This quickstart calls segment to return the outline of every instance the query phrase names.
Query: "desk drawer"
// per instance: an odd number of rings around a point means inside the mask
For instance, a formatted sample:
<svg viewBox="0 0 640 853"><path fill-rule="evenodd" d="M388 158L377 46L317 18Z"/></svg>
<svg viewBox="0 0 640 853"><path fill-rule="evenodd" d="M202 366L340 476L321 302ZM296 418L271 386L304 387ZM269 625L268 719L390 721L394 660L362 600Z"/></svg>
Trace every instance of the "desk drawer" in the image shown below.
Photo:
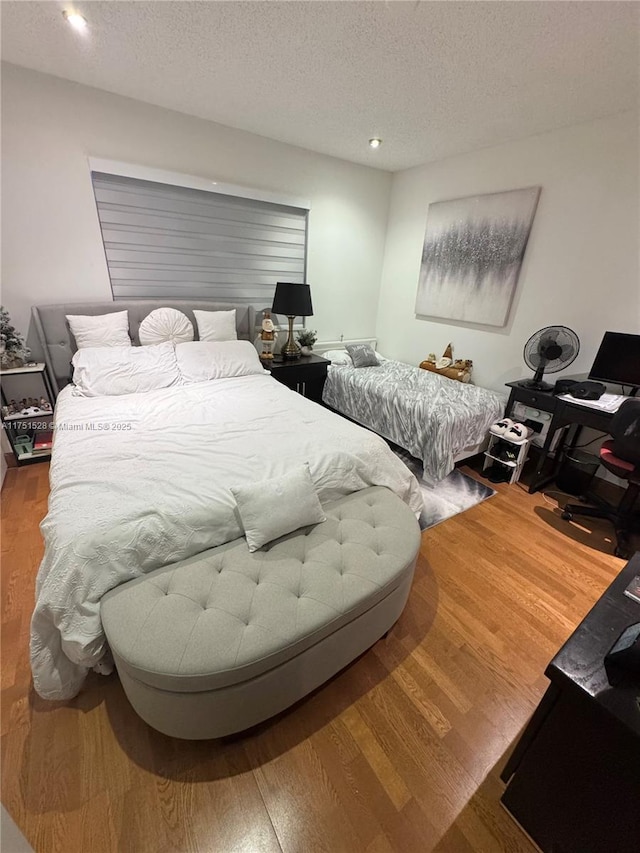
<svg viewBox="0 0 640 853"><path fill-rule="evenodd" d="M563 420L569 420L573 423L605 433L609 433L613 414L611 413L591 408L577 404L566 403L564 411L562 412Z"/></svg>
<svg viewBox="0 0 640 853"><path fill-rule="evenodd" d="M539 392L534 390L530 390L519 387L513 388L514 400L523 403L527 406L545 411L551 413L555 412L557 405L557 398L548 392Z"/></svg>

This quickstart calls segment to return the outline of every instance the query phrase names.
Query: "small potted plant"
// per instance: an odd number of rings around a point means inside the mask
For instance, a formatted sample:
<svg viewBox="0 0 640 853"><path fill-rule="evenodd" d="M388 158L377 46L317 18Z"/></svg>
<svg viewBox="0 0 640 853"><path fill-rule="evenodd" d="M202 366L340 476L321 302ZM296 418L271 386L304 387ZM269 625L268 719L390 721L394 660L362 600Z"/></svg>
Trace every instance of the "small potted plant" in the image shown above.
<svg viewBox="0 0 640 853"><path fill-rule="evenodd" d="M302 354L306 356L311 354L314 345L317 340L317 334L316 330L304 329L298 333L297 338L299 345L300 345Z"/></svg>

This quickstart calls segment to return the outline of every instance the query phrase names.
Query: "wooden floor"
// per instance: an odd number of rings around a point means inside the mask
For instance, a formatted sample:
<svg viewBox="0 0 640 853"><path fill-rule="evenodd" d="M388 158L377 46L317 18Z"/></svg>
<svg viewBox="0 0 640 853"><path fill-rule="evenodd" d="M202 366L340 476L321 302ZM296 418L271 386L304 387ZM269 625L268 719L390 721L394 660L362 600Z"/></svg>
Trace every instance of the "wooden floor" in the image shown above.
<svg viewBox="0 0 640 853"><path fill-rule="evenodd" d="M38 526L47 509L47 465L9 470L2 496L2 802L36 851L78 853L109 851L160 851L345 853L511 851L533 851L533 846L501 808L499 772L510 749L546 687L544 666L624 564L612 556L606 522L589 534L561 520L549 497L528 495L520 486L498 486L500 494L425 533L416 577L407 608L390 635L329 683L283 715L245 735L219 742L176 741L150 730L130 709L116 677L92 676L80 697L66 704L45 703L34 694L30 681L28 638L36 571L43 551Z"/></svg>

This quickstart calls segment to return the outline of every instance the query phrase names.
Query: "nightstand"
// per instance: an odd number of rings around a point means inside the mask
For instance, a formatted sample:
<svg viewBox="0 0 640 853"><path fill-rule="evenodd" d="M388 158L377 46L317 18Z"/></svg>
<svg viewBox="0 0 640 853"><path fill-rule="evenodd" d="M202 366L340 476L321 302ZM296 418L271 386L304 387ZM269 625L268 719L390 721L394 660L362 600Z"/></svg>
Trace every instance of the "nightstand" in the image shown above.
<svg viewBox="0 0 640 853"><path fill-rule="evenodd" d="M330 361L320 356L313 354L309 356L302 356L298 359L293 360L283 360L276 357L270 363L263 361L265 368L270 370L274 378L291 389L318 403L322 403L322 394Z"/></svg>

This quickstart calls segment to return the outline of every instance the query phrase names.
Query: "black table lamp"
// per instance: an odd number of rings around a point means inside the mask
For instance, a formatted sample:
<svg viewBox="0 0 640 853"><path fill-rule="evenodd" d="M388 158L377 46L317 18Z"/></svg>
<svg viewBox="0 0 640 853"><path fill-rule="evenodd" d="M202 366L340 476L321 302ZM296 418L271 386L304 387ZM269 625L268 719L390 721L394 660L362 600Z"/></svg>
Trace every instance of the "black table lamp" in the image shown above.
<svg viewBox="0 0 640 853"><path fill-rule="evenodd" d="M284 315L288 317L289 327L288 338L281 350L281 356L285 359L298 359L302 353L300 347L293 338L293 321L296 316L312 316L313 312L310 290L310 285L301 283L291 283L277 282L272 308L274 314Z"/></svg>

